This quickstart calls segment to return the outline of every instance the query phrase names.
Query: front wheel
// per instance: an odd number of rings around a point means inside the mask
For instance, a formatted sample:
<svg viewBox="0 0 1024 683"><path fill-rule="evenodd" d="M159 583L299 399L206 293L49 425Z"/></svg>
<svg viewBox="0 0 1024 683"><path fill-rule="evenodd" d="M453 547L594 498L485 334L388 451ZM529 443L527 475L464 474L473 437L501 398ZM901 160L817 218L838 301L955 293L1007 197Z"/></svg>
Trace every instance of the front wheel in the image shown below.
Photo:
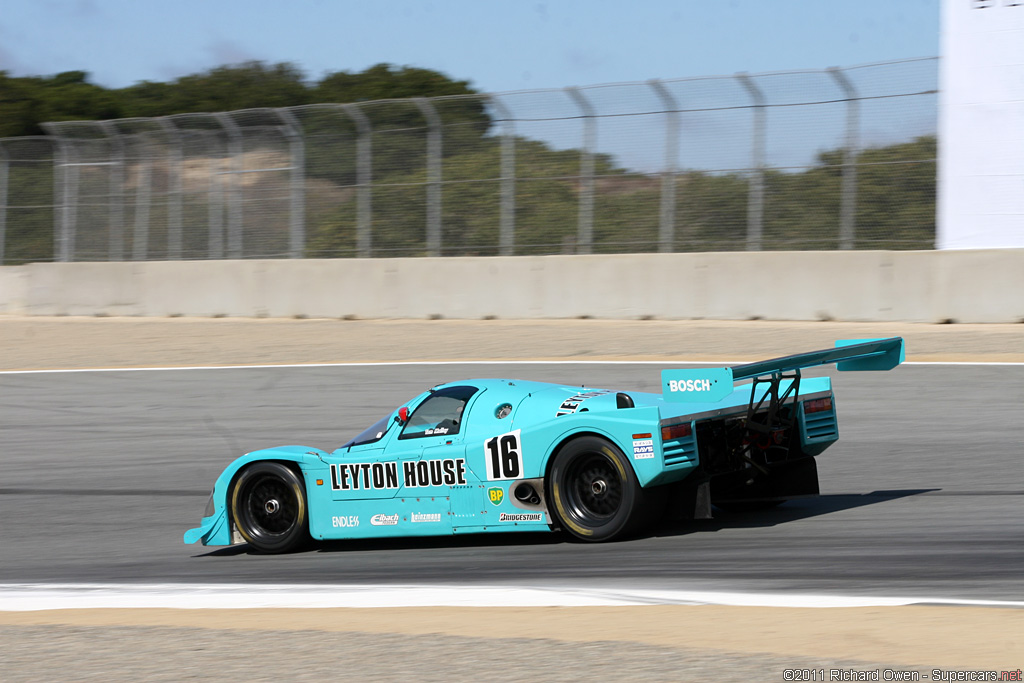
<svg viewBox="0 0 1024 683"><path fill-rule="evenodd" d="M284 553L295 549L308 539L307 508L305 495L301 479L293 470L282 464L273 462L258 462L245 468L235 483L231 499L231 511L238 531L251 547L263 553Z"/></svg>
<svg viewBox="0 0 1024 683"><path fill-rule="evenodd" d="M643 491L628 460L614 444L600 437L586 436L569 441L555 456L550 477L550 496L557 519L566 530L577 538L588 541L606 541L628 534L638 524L643 502Z"/></svg>

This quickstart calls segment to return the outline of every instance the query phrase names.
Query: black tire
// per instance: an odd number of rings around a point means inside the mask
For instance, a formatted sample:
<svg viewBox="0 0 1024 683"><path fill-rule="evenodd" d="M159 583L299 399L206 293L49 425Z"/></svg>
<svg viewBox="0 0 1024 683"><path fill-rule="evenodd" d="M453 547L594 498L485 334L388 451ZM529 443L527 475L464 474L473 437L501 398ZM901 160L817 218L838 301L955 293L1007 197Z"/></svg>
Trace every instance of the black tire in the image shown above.
<svg viewBox="0 0 1024 683"><path fill-rule="evenodd" d="M552 513L564 529L579 539L594 542L611 540L629 534L641 521L644 495L632 467L620 449L605 439L593 436L584 436L570 441L555 455L549 479L549 499L552 503Z"/></svg>
<svg viewBox="0 0 1024 683"><path fill-rule="evenodd" d="M231 498L231 511L236 527L241 535L252 548L263 553L284 553L296 549L308 540L308 512L303 483L299 475L287 466L274 462L259 462L248 466L242 471L234 486Z"/></svg>

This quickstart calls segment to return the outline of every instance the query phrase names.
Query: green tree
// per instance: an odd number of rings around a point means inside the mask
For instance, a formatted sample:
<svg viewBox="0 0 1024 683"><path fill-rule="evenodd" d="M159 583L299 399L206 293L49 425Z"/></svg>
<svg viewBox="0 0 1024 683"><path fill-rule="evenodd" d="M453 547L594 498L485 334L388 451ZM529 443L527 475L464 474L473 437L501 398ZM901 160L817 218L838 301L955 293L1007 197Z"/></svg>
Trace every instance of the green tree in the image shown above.
<svg viewBox="0 0 1024 683"><path fill-rule="evenodd" d="M295 106L309 103L311 93L305 82L303 73L295 66L287 63L268 65L254 60L238 65L219 67L203 73L181 77L168 84L143 82L117 92L129 116L158 116L181 113L216 112L253 108Z"/></svg>
<svg viewBox="0 0 1024 683"><path fill-rule="evenodd" d="M6 234L3 265L16 265L37 261L49 261L53 259L53 227L54 223L53 192L53 176L51 169L34 164L11 163L8 168L8 185L7 204L16 204L16 207L6 206Z"/></svg>
<svg viewBox="0 0 1024 683"><path fill-rule="evenodd" d="M415 97L433 97L449 95L471 95L476 93L467 82L454 80L435 70L410 67L396 67L383 63L372 66L361 72L356 73L341 71L328 74L316 84L312 91L315 101L322 102L352 102Z"/></svg>
<svg viewBox="0 0 1024 683"><path fill-rule="evenodd" d="M290 63L266 64L257 60L181 77L168 83L144 81L122 89L109 89L89 82L89 75L83 71L70 71L51 76L14 77L0 70L0 138L42 134L41 123L48 121L95 120L128 117L153 117L182 113L215 112L268 107L289 107L318 102L350 102L417 97L460 96L476 94L466 81L458 81L434 70L380 64L357 73L339 72L328 74L318 82L309 82L301 70ZM469 98L447 106L451 120L478 123L478 137L490 124L481 100ZM407 107L398 111L398 122L407 121ZM380 123L386 127L389 122L384 115Z"/></svg>
<svg viewBox="0 0 1024 683"><path fill-rule="evenodd" d="M44 134L41 124L48 121L89 120L117 118L123 115L118 99L113 92L88 82L88 74L82 71L63 72L51 77L11 77L5 72L0 72L0 137L12 137Z"/></svg>
<svg viewBox="0 0 1024 683"><path fill-rule="evenodd" d="M922 136L910 142L866 150L859 154L856 225L857 248L910 248L923 249L933 248L935 235L937 141L935 136Z"/></svg>
<svg viewBox="0 0 1024 683"><path fill-rule="evenodd" d="M430 102L443 127L442 155L446 158L464 154L481 144L491 125L485 99L474 91L467 81L456 81L434 70L378 64L358 73L336 72L325 76L312 90L313 101L321 103L355 103L371 128L372 170L375 179L425 167L427 156L428 119L412 98L435 98ZM343 185L354 185L356 181L357 128L346 113L341 121L338 114L302 114L304 132L320 137L318 145L313 152L320 161L309 168L312 176L330 179Z"/></svg>
<svg viewBox="0 0 1024 683"><path fill-rule="evenodd" d="M516 254L546 254L575 250L580 186L578 180L580 154L575 150L553 150L542 142L517 137L515 196ZM500 141L490 136L481 139L480 143L443 161L442 228L442 254L447 255L493 255L498 253L501 207ZM414 167L403 172L399 171L376 176L372 190L374 256L421 256L426 254L426 169ZM315 257L351 256L356 252L356 192L351 192L335 210L323 213L313 226L308 255ZM596 173L609 176L624 174L605 154L595 157ZM608 219L601 218L595 232L607 234Z"/></svg>

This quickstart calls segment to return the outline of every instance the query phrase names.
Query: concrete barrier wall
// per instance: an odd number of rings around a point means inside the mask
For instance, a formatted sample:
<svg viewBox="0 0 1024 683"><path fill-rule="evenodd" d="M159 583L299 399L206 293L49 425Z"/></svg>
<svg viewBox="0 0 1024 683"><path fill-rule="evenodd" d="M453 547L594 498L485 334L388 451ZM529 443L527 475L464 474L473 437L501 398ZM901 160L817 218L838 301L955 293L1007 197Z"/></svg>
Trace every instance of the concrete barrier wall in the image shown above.
<svg viewBox="0 0 1024 683"><path fill-rule="evenodd" d="M783 320L1024 322L1024 250L908 252L759 252L518 257L150 262L41 264L0 268L0 314L57 315L420 318L557 318L770 319Z"/></svg>
<svg viewBox="0 0 1024 683"><path fill-rule="evenodd" d="M24 313L28 300L28 267L0 267L0 314Z"/></svg>

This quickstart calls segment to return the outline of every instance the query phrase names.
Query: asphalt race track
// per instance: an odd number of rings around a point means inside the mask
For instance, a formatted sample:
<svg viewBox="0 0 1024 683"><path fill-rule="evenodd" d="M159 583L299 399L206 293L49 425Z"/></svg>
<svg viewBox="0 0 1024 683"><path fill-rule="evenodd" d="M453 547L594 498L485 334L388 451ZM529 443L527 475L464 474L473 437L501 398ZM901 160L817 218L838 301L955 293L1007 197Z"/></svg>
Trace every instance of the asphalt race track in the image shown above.
<svg viewBox="0 0 1024 683"><path fill-rule="evenodd" d="M823 496L791 502L769 512L721 514L713 521L663 525L642 538L611 544L584 545L555 534L513 534L380 542L332 542L292 556L258 556L241 547L222 549L183 545L182 532L198 523L215 476L233 457L255 448L294 443L332 449L406 399L439 382L477 376L506 376L656 392L660 366L645 364L406 365L13 374L0 375L0 583L90 582L444 583L588 585L1017 600L1024 596L1024 459L1024 366L904 366L890 373L834 373L841 441L818 459Z"/></svg>

